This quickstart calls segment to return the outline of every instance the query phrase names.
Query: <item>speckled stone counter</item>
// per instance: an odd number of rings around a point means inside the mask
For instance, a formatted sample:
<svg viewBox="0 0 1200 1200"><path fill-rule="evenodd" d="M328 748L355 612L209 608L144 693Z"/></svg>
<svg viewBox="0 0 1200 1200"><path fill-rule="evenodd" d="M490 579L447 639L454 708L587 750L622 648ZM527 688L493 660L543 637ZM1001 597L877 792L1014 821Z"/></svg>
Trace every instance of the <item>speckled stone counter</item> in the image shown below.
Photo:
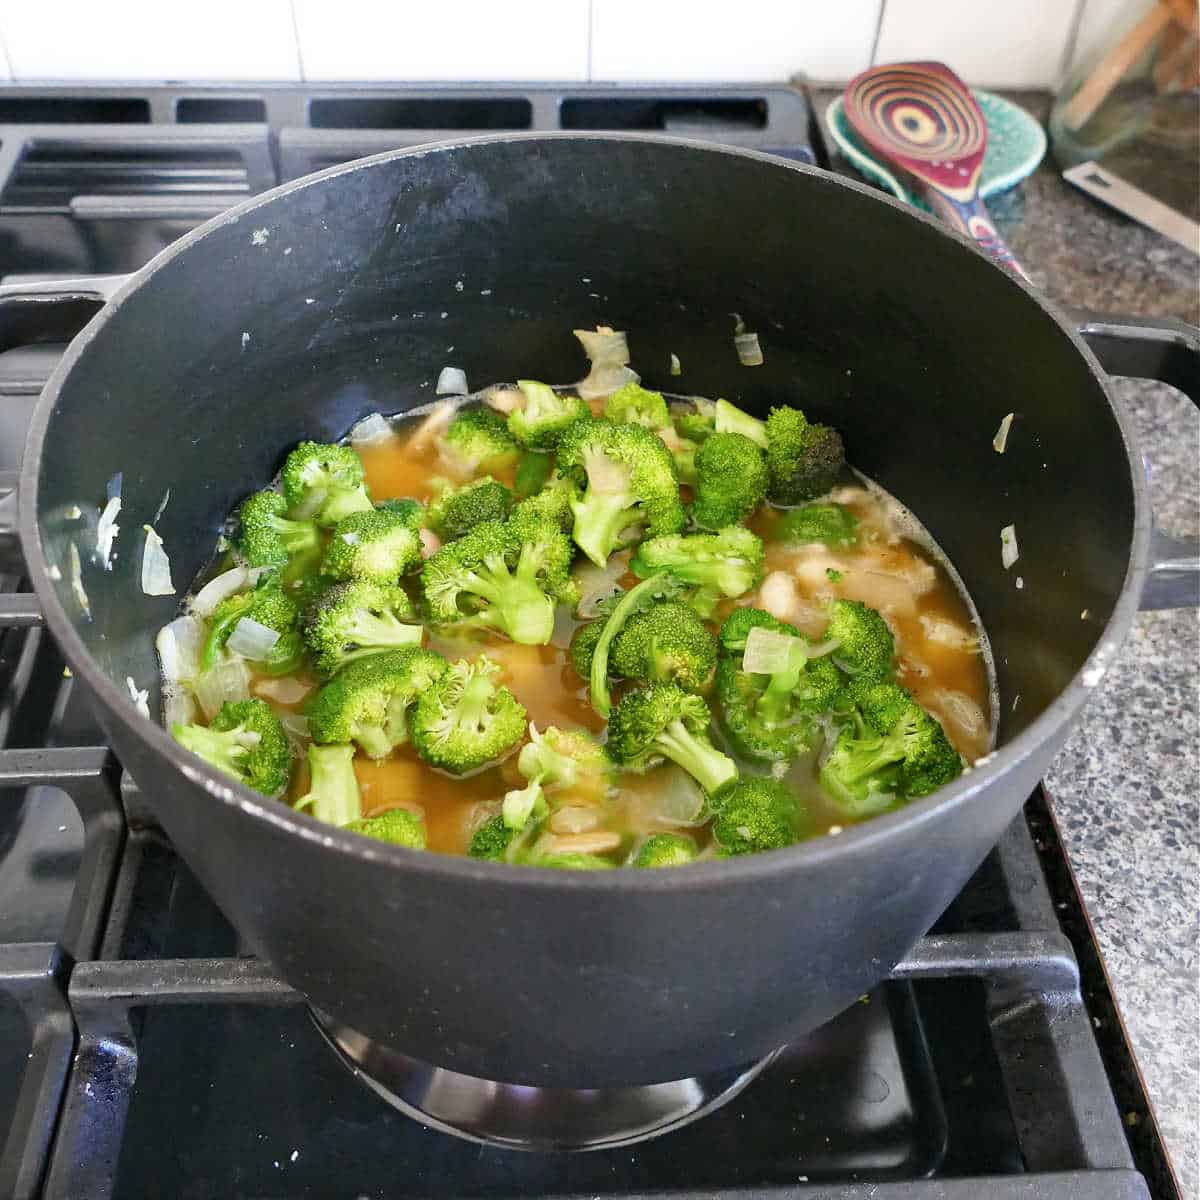
<svg viewBox="0 0 1200 1200"><path fill-rule="evenodd" d="M1093 696L1084 718L1047 775L1047 786L1154 1107L1185 1196L1200 1199L1200 839L1200 616L1194 611L1141 614L1122 656ZM1200 324L1200 259L1093 201L1061 180L1049 159L1023 185L989 204L1000 231L1037 286L1056 303L1103 312L1178 317ZM1114 387L1153 471L1151 491L1157 521L1166 532L1200 534L1200 412L1171 388L1121 379ZM1010 95L1041 120L1048 105L1044 95ZM833 92L819 92L815 100L821 113Z"/></svg>

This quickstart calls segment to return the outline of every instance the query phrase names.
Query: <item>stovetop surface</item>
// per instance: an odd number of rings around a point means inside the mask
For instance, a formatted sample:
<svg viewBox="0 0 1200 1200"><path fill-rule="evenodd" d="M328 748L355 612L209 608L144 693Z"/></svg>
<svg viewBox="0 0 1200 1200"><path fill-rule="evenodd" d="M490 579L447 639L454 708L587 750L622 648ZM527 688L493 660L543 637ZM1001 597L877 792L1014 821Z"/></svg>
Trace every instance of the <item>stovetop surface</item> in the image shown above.
<svg viewBox="0 0 1200 1200"><path fill-rule="evenodd" d="M153 808L120 773L28 598L0 496L0 794L0 1196L675 1196L1133 1197L1177 1195L1045 800L1039 790L941 922L885 984L779 1057L734 1101L694 1125L634 1147L586 1154L529 1154L479 1146L427 1129L386 1106L334 1056L297 996L240 951L237 937L153 823ZM783 89L552 89L344 89L183 94L176 89L93 89L78 97L50 88L0 104L0 275L127 271L216 208L319 165L430 137L428 121L461 132L470 127L650 127L816 157L804 99ZM40 379L89 311L0 311L0 494L10 479Z"/></svg>

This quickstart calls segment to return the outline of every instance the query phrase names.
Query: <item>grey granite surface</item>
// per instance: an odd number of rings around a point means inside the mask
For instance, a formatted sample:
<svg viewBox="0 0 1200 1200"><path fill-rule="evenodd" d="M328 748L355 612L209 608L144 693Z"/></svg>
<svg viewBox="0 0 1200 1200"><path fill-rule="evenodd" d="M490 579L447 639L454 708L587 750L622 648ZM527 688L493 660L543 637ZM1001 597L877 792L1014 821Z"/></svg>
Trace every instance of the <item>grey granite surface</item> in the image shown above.
<svg viewBox="0 0 1200 1200"><path fill-rule="evenodd" d="M1106 962L1119 1006L1185 1197L1200 1199L1200 630L1200 617L1194 610L1141 614L1119 661L1111 668L1045 781ZM1058 304L1103 312L1176 317L1200 323L1200 259L1092 200L1062 181L1048 159L1029 180L988 204L1000 230L1037 287ZM1156 518L1165 532L1200 534L1200 411L1173 389L1139 381L1119 380L1114 390L1153 469L1151 490ZM1047 97L1023 93L1010 97L1044 120ZM834 93L822 92L815 97L820 112Z"/></svg>

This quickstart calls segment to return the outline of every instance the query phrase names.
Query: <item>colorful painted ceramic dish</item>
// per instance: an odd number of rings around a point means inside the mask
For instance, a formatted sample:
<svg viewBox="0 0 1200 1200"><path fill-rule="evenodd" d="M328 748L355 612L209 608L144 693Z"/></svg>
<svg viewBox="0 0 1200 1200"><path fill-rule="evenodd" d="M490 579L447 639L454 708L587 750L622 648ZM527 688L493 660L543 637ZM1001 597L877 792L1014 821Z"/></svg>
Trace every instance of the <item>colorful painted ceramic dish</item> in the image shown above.
<svg viewBox="0 0 1200 1200"><path fill-rule="evenodd" d="M972 89L987 124L988 138L979 187L979 195L985 199L1010 189L1035 170L1047 150L1046 135L1038 122L1019 106L987 91ZM826 112L827 126L840 151L859 173L871 182L885 188L906 202L928 210L928 206L899 181L889 168L874 157L863 144L845 116L842 97L838 96L828 106Z"/></svg>

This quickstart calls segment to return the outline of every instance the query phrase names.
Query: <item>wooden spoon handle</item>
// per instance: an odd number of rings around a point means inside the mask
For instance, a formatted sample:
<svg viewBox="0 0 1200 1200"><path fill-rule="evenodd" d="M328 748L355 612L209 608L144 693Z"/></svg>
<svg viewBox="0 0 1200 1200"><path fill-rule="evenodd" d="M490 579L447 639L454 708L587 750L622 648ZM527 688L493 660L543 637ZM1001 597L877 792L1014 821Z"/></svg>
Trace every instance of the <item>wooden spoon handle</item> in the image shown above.
<svg viewBox="0 0 1200 1200"><path fill-rule="evenodd" d="M997 231L981 199L977 195L965 204L939 190L927 186L926 198L935 212L950 225L977 241L996 261L1027 282L1029 278Z"/></svg>

